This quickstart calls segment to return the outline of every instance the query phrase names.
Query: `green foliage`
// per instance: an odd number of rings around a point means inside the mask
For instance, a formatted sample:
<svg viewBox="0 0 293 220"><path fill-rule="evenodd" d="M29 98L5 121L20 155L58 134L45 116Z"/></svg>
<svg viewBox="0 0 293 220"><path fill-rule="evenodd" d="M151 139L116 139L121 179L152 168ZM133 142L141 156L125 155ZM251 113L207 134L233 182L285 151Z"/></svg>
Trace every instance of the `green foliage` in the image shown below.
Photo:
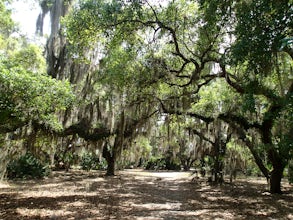
<svg viewBox="0 0 293 220"><path fill-rule="evenodd" d="M271 71L273 53L277 52L282 47L283 39L288 37L292 37L292 29L293 25L292 20L293 15L292 4L289 0L285 1L263 0L265 1L240 1L237 4L237 23L235 35L237 39L233 48L233 54L236 62L248 62L248 70L252 71L257 74L260 73L266 75Z"/></svg>
<svg viewBox="0 0 293 220"><path fill-rule="evenodd" d="M247 175L248 176L255 176L260 175L260 172L257 166L254 162L251 154L249 151L249 149L244 146L235 143L235 140L233 140L227 144L227 148L225 158L225 164L226 164L225 168L228 173L231 172L236 171L235 175L237 171L241 171Z"/></svg>
<svg viewBox="0 0 293 220"><path fill-rule="evenodd" d="M214 81L205 87L201 89L199 93L198 92L199 101L193 104L192 107L193 111L204 115L213 116L217 116L217 115L225 112L230 111L236 107L240 103L237 103L238 95L231 90L231 88L220 79Z"/></svg>
<svg viewBox="0 0 293 220"><path fill-rule="evenodd" d="M144 158L144 159L148 159L149 158L153 147L152 147L148 138L141 136L137 138L136 141L137 147L140 149L138 149L140 156Z"/></svg>
<svg viewBox="0 0 293 220"><path fill-rule="evenodd" d="M8 0L0 0L0 18L1 16L0 25L0 49L1 47L1 41L2 36L6 37L10 34L12 33L12 32L15 28L15 24L11 17L11 10L8 10L6 7L7 3L11 1Z"/></svg>
<svg viewBox="0 0 293 220"><path fill-rule="evenodd" d="M255 106L256 102L255 104L255 99L253 95L254 94L247 94L243 95L243 103L242 108L243 112L249 112L253 113L256 112Z"/></svg>
<svg viewBox="0 0 293 220"><path fill-rule="evenodd" d="M108 94L102 97L112 101L117 99L118 110L125 103L152 102L143 106L164 105L167 112L198 118L188 121L189 125L195 124L211 136L212 123L204 130L205 122L219 117L233 127L242 140L254 139L258 141L254 149L257 154L266 155L260 158L269 169L272 161L267 162L267 156L273 154L267 149L272 149L276 156L272 156L269 160L280 157L287 160L289 157L282 155L292 147L290 136L292 133L291 114L292 70L292 55L282 59L280 49L285 55L292 42L292 1L277 1L269 0L259 1L233 0L229 1L213 0L188 1L188 0L169 1L166 5L162 5L143 1L105 1L83 0L66 20L66 35L77 54L97 45L103 52L102 59L99 64L98 81L102 84L101 88ZM164 147L171 143L173 152L178 151L179 142L185 142L186 132L182 132L188 122L170 122L159 132L166 136ZM149 160L149 167L166 167L167 160L160 158ZM153 96L157 97L155 99L147 98ZM211 142L216 138L211 137Z"/></svg>
<svg viewBox="0 0 293 220"><path fill-rule="evenodd" d="M177 162L173 160L169 157L151 157L147 162L145 166L145 169L148 170L180 170L181 168L180 164Z"/></svg>
<svg viewBox="0 0 293 220"><path fill-rule="evenodd" d="M80 165L83 170L87 170L88 171L94 169L101 169L102 164L101 166L99 158L97 155L87 152L85 152L82 156L81 158Z"/></svg>
<svg viewBox="0 0 293 220"><path fill-rule="evenodd" d="M76 165L79 157L78 158L78 154L74 152L70 149L60 147L62 148L58 148L57 151L54 156L55 168L57 170L64 170L62 169L68 170L74 165Z"/></svg>
<svg viewBox="0 0 293 220"><path fill-rule="evenodd" d="M38 46L29 44L22 38L11 37L10 34L14 29L15 25L12 20L10 11L5 8L7 1L0 0L0 13L1 17L0 26L0 133L13 131L32 121L42 124L51 129L59 131L62 127L57 119L56 112L64 110L71 105L74 99L70 84L66 82L59 81L46 76L46 62L41 50Z"/></svg>
<svg viewBox="0 0 293 220"><path fill-rule="evenodd" d="M166 162L163 158L159 158L154 157L150 158L146 164L145 169L148 170L165 170L166 166Z"/></svg>
<svg viewBox="0 0 293 220"><path fill-rule="evenodd" d="M10 58L10 63L6 64L10 66L8 67L19 66L28 71L36 73L45 73L46 71L46 62L41 50L41 48L35 45L31 44L27 45L23 45L21 49L19 50L13 51Z"/></svg>
<svg viewBox="0 0 293 220"><path fill-rule="evenodd" d="M4 53L3 52L3 49L7 47L7 45L11 42L7 42L7 40L8 36L12 33L15 28L15 24L12 19L11 16L11 10L8 10L6 6L9 1L5 0L0 0L0 18L1 16L0 25L0 54Z"/></svg>
<svg viewBox="0 0 293 220"><path fill-rule="evenodd" d="M293 44L293 37L287 37L289 38L285 38L280 41L281 45L279 49L279 51L281 51L286 47L288 47Z"/></svg>
<svg viewBox="0 0 293 220"><path fill-rule="evenodd" d="M14 160L8 164L7 169L7 177L10 179L14 179L18 178L25 179L30 179L41 178L48 175L49 173L49 168L45 165L39 160L31 154L30 153L26 153L25 155L16 160Z"/></svg>
<svg viewBox="0 0 293 220"><path fill-rule="evenodd" d="M57 120L54 115L55 112L59 110L65 110L72 102L74 98L71 88L68 82L64 82L53 79L41 73L33 72L26 69L24 63L28 60L24 60L18 64L13 63L14 60L6 59L4 57L0 57L0 109L1 115L0 132L11 129L15 126L20 125L31 120L35 120L48 126L54 129L60 129L60 125L58 125ZM31 66L28 61L27 67Z"/></svg>

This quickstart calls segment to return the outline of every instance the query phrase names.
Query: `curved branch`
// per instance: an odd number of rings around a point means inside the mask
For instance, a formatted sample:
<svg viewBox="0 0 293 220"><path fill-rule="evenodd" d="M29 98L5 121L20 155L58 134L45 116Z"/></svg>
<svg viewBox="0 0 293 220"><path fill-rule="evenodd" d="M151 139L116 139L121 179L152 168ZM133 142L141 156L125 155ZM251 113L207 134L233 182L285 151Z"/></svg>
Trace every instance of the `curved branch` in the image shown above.
<svg viewBox="0 0 293 220"><path fill-rule="evenodd" d="M185 112L173 109L169 109L164 105L163 101L157 98L159 101L161 105L163 112L168 114L181 115L188 115L188 116L196 118L201 120L207 123L210 123L214 121L214 118L208 117L203 116L198 114L189 112Z"/></svg>
<svg viewBox="0 0 293 220"><path fill-rule="evenodd" d="M213 145L214 147L215 143L215 142L212 141L203 134L202 133L197 131L196 129L192 129L192 132L198 136L205 141L206 141Z"/></svg>
<svg viewBox="0 0 293 220"><path fill-rule="evenodd" d="M106 128L104 127L100 128L96 128L92 129L90 126L90 122L85 118L82 118L78 123L74 124L67 128L63 131L62 135L66 136L70 135L77 134L81 137L87 141L98 141L111 136L112 135L110 131Z"/></svg>
<svg viewBox="0 0 293 220"><path fill-rule="evenodd" d="M230 124L231 123L235 123L239 125L245 129L243 130L249 130L247 129L255 128L260 130L264 127L262 125L256 122L251 123L245 118L241 116L232 114L233 113L224 113L226 114L221 114L217 117L220 119Z"/></svg>
<svg viewBox="0 0 293 220"><path fill-rule="evenodd" d="M202 83L197 85L197 89L195 90L193 90L193 94L194 94L198 93L202 86L206 85L212 81L214 79L218 77L219 77L219 75L215 75L215 74L213 75L207 75L202 78L207 79ZM180 84L172 83L164 82L170 86L177 86L181 88L186 87L190 85L191 85L194 80L193 77L186 83L181 85Z"/></svg>
<svg viewBox="0 0 293 220"><path fill-rule="evenodd" d="M268 169L267 169L263 163L263 162L255 148L254 149L255 144L247 138L246 137L245 131L238 126L232 123L229 124L233 127L233 129L239 137L245 144L249 149L253 156L257 165L265 177L268 179L270 178L270 173Z"/></svg>

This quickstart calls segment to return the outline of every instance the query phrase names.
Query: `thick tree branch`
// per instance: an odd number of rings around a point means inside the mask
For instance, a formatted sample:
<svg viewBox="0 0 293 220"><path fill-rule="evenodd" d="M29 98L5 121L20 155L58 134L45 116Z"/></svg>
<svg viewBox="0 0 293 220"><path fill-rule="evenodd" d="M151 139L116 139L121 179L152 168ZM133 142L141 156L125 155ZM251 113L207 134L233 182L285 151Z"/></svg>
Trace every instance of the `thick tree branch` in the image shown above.
<svg viewBox="0 0 293 220"><path fill-rule="evenodd" d="M194 94L198 93L201 88L202 87L206 85L212 81L213 80L219 77L219 75L213 74L211 75L207 75L202 77L201 79L204 79L205 81L199 84L197 84L197 89L195 90L193 90L193 94ZM176 86L181 88L186 87L192 84L195 80L192 77L187 83L183 84L178 84L176 83L164 82L170 86ZM198 80L200 80L199 78Z"/></svg>
<svg viewBox="0 0 293 220"><path fill-rule="evenodd" d="M78 122L79 123L74 124L67 128L62 132L62 135L65 136L76 134L77 134L81 137L87 141L97 141L102 140L111 136L112 135L110 131L106 128L104 127L100 128L96 128L92 129L90 125L90 122L85 118L84 118Z"/></svg>
<svg viewBox="0 0 293 220"><path fill-rule="evenodd" d="M206 141L214 146L215 144L216 143L212 141L203 134L195 129L188 128L191 129L193 133L200 137L202 140Z"/></svg>
<svg viewBox="0 0 293 220"><path fill-rule="evenodd" d="M18 129L28 125L29 123L29 121L22 121L18 119L15 117L9 117L9 119L8 120L4 120L4 124L3 122L1 122L0 127L0 135L1 133L3 134L7 133L14 132Z"/></svg>
<svg viewBox="0 0 293 220"><path fill-rule="evenodd" d="M162 100L158 99L161 105L163 112L167 114L182 115L188 115L188 116L196 118L201 120L207 123L210 123L214 121L214 118L208 117L203 116L195 113L187 112L183 112L179 110L173 109L175 108L171 109L170 109L166 107Z"/></svg>
<svg viewBox="0 0 293 220"><path fill-rule="evenodd" d="M251 123L245 118L239 115L235 115L231 113L223 113L218 116L218 118L224 121L229 124L231 123L235 123L239 125L245 129L243 130L247 130L253 128L260 129L258 130L262 129L262 125L256 122Z"/></svg>

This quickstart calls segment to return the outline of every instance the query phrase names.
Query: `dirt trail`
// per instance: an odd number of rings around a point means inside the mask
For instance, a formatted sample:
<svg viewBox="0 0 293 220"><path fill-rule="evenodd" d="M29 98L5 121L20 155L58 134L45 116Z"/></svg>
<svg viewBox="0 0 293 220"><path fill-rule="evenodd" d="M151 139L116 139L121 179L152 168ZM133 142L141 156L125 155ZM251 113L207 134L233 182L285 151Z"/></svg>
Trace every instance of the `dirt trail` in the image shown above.
<svg viewBox="0 0 293 220"><path fill-rule="evenodd" d="M10 182L9 185L0 184L0 219L80 219L95 219L148 220L217 219L293 219L293 196L292 187L285 185L285 195L271 195L267 193L263 193L266 187L264 181L238 181L233 184L224 184L218 187L211 186L200 178L193 182L189 172L149 172L137 170L120 171L116 177L103 177L100 172L84 172L80 171L60 172L54 172L51 177L40 181L24 181Z"/></svg>

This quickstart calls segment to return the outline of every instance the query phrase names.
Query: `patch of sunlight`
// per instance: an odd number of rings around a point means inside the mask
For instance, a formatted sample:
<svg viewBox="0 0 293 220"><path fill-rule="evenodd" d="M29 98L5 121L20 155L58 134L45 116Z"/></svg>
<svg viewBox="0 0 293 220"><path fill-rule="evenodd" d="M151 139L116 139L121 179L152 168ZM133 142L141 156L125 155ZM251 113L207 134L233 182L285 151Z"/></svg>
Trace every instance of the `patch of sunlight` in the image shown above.
<svg viewBox="0 0 293 220"><path fill-rule="evenodd" d="M268 217L279 212L278 211L276 208L272 207L268 207L264 208L261 206L257 204L255 204L255 205L248 208L246 208L244 209L245 213L248 213L252 215L256 215L263 216L263 217L268 216Z"/></svg>
<svg viewBox="0 0 293 220"><path fill-rule="evenodd" d="M173 178L175 179L186 178L190 176L190 172L182 172L164 171L147 171L139 169L128 169L123 171L119 172L122 173L132 174L138 176L152 177L165 178Z"/></svg>
<svg viewBox="0 0 293 220"><path fill-rule="evenodd" d="M216 201L220 198L213 196L208 196L205 198L209 201Z"/></svg>
<svg viewBox="0 0 293 220"><path fill-rule="evenodd" d="M64 217L73 213L73 212L61 210L57 210L43 209L35 209L21 208L17 208L17 213L23 216L35 218L37 216L41 218L48 217L51 219L59 218L60 217Z"/></svg>
<svg viewBox="0 0 293 220"><path fill-rule="evenodd" d="M80 201L74 201L76 202L72 202L65 204L64 203L64 207L71 207L69 208L74 207L84 207L88 205L89 205L89 203Z"/></svg>
<svg viewBox="0 0 293 220"><path fill-rule="evenodd" d="M44 184L33 187L35 189L39 189L41 190L49 188L47 189L54 189L59 188L64 185L61 183L46 183L48 184Z"/></svg>
<svg viewBox="0 0 293 220"><path fill-rule="evenodd" d="M174 211L170 210L172 211L165 211L161 212L161 215L167 216L171 215L172 216L184 216L185 218L188 217L192 217L199 216L201 217L205 215L203 214L208 214L210 215L211 210L204 210L192 211L188 211L182 210Z"/></svg>
<svg viewBox="0 0 293 220"><path fill-rule="evenodd" d="M12 187L9 183L2 181L0 181L0 188L11 188Z"/></svg>
<svg viewBox="0 0 293 220"><path fill-rule="evenodd" d="M161 204L155 203L139 204L133 204L135 203L131 204L132 207L136 207L143 208L147 210L179 210L182 204L180 203L169 203Z"/></svg>
<svg viewBox="0 0 293 220"><path fill-rule="evenodd" d="M267 207L269 208L261 209L261 208L258 210L254 212L258 215L266 216L269 216L273 214L278 212L278 210L276 208L272 207Z"/></svg>
<svg viewBox="0 0 293 220"><path fill-rule="evenodd" d="M192 213L196 216L200 216L208 213L212 211L208 209L199 209L201 210L197 210Z"/></svg>
<svg viewBox="0 0 293 220"><path fill-rule="evenodd" d="M58 198L61 193L62 193L62 197L67 196L83 196L84 194L83 192L79 192L79 193L73 191L69 191L69 190L64 191L64 189L60 188L59 190L55 189L53 192L53 190L35 191L29 191L21 192L19 196L21 198L27 198L32 196L32 194L34 198L46 197L49 198Z"/></svg>
<svg viewBox="0 0 293 220"><path fill-rule="evenodd" d="M223 210L206 209L202 209L200 210L199 210L192 212L193 216L195 216L199 217L199 216L203 219L213 219L218 220L223 219L227 220L231 219L235 219L235 216L231 213L227 211ZM184 215L186 215L185 212Z"/></svg>
<svg viewBox="0 0 293 220"><path fill-rule="evenodd" d="M149 216L147 217L137 217L134 219L139 220L162 220L165 218L153 217Z"/></svg>
<svg viewBox="0 0 293 220"><path fill-rule="evenodd" d="M188 203L194 205L199 205L199 206L203 204L204 203L200 200L189 200Z"/></svg>

